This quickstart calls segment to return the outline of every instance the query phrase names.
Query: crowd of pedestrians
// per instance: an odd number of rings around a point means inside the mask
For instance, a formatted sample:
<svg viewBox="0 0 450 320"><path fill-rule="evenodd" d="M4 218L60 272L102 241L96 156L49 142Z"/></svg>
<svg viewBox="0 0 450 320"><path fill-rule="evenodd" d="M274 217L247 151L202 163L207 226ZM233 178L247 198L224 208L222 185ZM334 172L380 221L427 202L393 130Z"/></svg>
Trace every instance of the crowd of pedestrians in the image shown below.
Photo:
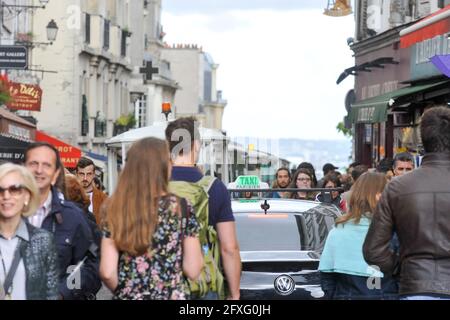
<svg viewBox="0 0 450 320"><path fill-rule="evenodd" d="M288 187L303 189L297 192L282 192L285 198L321 201L333 204L344 214L335 222L335 227L329 234L320 261L319 269L321 274L322 289L327 299L450 299L450 230L448 221L450 206L450 109L445 107L435 107L427 110L422 117L420 128L422 142L425 152L421 164L417 167L414 157L408 152L397 153L393 158L383 158L374 169L357 162L350 164L346 174L341 175L333 164L328 163L323 166L324 177L315 183L315 168L309 163L301 163L293 175ZM306 190L316 188L340 188L341 192L323 192L315 193Z"/></svg>
<svg viewBox="0 0 450 320"><path fill-rule="evenodd" d="M194 118L181 118L167 124L166 141L154 138L144 138L133 144L129 151L115 190L108 198L96 181L95 164L87 158L81 158L73 174L65 172L58 151L48 143L33 143L27 148L23 166L12 164L0 164L0 299L29 300L53 299L88 300L95 298L103 283L111 290L114 299L152 300L157 299L240 299L241 260L230 196L225 186L219 179L203 175L197 166L201 145L199 132ZM393 159L382 159L374 170L361 163L352 163L345 174L340 174L332 163L323 165L324 177L318 181L312 163L301 163L293 174L288 168L277 169L273 188L299 188L298 192L275 192L272 197L327 202L343 212L328 235L320 260L319 268L322 288L327 299L450 299L450 228L448 222L450 207L450 108L436 107L425 111L421 123L421 137L425 152L421 165L416 168L414 158L408 153L397 154ZM314 188L334 189L329 192L315 192ZM180 133L184 134L180 148Z"/></svg>
<svg viewBox="0 0 450 320"><path fill-rule="evenodd" d="M169 124L166 131L167 141L154 138L145 138L133 144L129 151L115 191L107 198L100 185L96 185L95 164L88 158L80 158L73 175L65 170L56 147L46 143L32 143L25 152L24 166L3 163L0 167L0 299L29 300L59 299L74 300L90 300L95 298L103 283L111 290L114 299L232 299L237 300L240 296L241 261L230 197L225 186L220 180L204 176L196 166L200 151L200 138L195 118L182 118ZM172 138L185 129L189 134L188 143L179 154L175 152L176 144Z"/></svg>

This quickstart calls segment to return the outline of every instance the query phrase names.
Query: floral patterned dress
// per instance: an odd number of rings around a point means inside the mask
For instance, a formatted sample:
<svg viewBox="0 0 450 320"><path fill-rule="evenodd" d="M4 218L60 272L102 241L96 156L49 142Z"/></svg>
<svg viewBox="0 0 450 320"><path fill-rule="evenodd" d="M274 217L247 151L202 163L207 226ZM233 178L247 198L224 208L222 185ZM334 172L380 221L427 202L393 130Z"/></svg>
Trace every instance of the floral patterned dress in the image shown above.
<svg viewBox="0 0 450 320"><path fill-rule="evenodd" d="M138 256L132 256L127 253L121 252L119 260L119 273L118 286L114 294L114 299L127 300L180 300L189 299L189 289L184 277L182 269L182 241L181 232L184 231L184 236L198 236L199 230L199 225L192 210L192 207L188 205L188 218L183 218L178 215L178 204L177 197L170 195L161 199L158 212L158 223L152 239L152 247L144 255Z"/></svg>

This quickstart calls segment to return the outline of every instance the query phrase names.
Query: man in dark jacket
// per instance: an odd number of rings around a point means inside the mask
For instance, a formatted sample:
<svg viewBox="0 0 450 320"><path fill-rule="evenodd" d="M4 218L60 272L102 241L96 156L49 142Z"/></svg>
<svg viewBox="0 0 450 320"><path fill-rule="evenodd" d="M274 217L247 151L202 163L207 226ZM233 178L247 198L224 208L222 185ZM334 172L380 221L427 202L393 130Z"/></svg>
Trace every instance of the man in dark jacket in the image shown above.
<svg viewBox="0 0 450 320"><path fill-rule="evenodd" d="M406 299L450 299L450 224L448 220L450 209L450 107L434 107L425 112L421 121L421 135L426 154L423 159L422 166L406 175L398 177L389 183L382 195L363 246L364 257L369 265L378 266L383 273L390 274L400 273L400 295ZM400 247L400 252L398 257L389 247L394 231L398 236Z"/></svg>
<svg viewBox="0 0 450 320"><path fill-rule="evenodd" d="M40 206L36 213L29 218L29 222L36 227L41 228L53 233L58 251L59 271L59 293L63 299L93 299L101 286L101 281L99 277L99 260L97 248L93 244L93 235L83 212L72 203L64 200L62 193L54 186L63 167L57 150L52 145L45 143L34 143L29 146L25 152L25 166L32 172L38 185L41 199Z"/></svg>

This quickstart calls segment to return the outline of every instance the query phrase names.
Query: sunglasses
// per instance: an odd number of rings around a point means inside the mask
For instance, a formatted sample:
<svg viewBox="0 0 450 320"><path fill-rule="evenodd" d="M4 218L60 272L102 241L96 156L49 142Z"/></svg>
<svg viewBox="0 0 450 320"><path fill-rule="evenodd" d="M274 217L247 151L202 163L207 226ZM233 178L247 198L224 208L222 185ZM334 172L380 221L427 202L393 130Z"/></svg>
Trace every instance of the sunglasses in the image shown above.
<svg viewBox="0 0 450 320"><path fill-rule="evenodd" d="M14 185L12 185L6 188L0 187L0 196L4 196L6 191L8 191L11 196L17 196L21 195L23 190L26 189L27 189L24 185L18 184Z"/></svg>

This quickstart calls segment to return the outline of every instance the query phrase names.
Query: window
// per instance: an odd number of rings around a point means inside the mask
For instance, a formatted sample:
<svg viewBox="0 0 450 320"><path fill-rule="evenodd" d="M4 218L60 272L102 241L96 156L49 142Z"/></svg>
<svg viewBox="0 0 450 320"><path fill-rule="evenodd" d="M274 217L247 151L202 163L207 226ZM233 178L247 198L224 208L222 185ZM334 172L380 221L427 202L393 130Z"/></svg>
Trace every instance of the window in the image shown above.
<svg viewBox="0 0 450 320"><path fill-rule="evenodd" d="M106 119L101 119L101 118L97 116L95 119L95 137L105 137L106 135Z"/></svg>
<svg viewBox="0 0 450 320"><path fill-rule="evenodd" d="M212 102L212 74L211 70L206 70L204 73L204 101L210 102L211 100Z"/></svg>
<svg viewBox="0 0 450 320"><path fill-rule="evenodd" d="M122 30L121 37L121 56L125 57L126 55L128 31L124 30Z"/></svg>
<svg viewBox="0 0 450 320"><path fill-rule="evenodd" d="M81 126L81 136L87 136L89 132L89 120L87 103L87 99L86 95L82 95L82 107Z"/></svg>
<svg viewBox="0 0 450 320"><path fill-rule="evenodd" d="M144 95L137 101L137 126L138 128L145 127L147 123L147 97L148 96Z"/></svg>
<svg viewBox="0 0 450 320"><path fill-rule="evenodd" d="M106 50L108 50L110 45L110 21L108 20L104 20L104 43L103 48Z"/></svg>
<svg viewBox="0 0 450 320"><path fill-rule="evenodd" d="M91 25L91 15L87 13L86 12L85 20L86 18L85 25L85 42L88 44L90 44Z"/></svg>
<svg viewBox="0 0 450 320"><path fill-rule="evenodd" d="M147 49L149 48L149 41L148 36L149 35L145 34L144 39L144 48Z"/></svg>

